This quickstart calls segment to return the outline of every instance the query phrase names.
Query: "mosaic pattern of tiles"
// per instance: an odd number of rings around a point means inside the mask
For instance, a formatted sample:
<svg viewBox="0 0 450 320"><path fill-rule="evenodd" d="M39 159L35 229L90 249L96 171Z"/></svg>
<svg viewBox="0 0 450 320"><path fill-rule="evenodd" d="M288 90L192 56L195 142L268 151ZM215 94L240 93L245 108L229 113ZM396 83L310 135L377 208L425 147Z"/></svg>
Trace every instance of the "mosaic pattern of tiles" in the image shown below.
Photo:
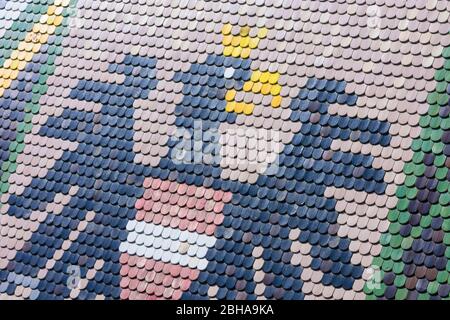
<svg viewBox="0 0 450 320"><path fill-rule="evenodd" d="M0 0L0 299L450 299L450 103L450 2L443 0Z"/></svg>

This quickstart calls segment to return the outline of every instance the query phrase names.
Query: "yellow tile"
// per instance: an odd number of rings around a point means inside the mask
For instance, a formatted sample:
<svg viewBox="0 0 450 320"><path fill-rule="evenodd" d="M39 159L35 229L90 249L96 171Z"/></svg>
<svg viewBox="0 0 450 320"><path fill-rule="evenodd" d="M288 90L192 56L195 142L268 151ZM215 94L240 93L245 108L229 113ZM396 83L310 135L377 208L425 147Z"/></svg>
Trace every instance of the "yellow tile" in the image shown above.
<svg viewBox="0 0 450 320"><path fill-rule="evenodd" d="M17 73L15 74L14 79L16 79L18 75L19 71L24 70L26 66L27 62L28 61L20 61L19 64L18 70L16 70Z"/></svg>
<svg viewBox="0 0 450 320"><path fill-rule="evenodd" d="M232 29L232 25L228 23L229 24L225 24L222 28L222 33L223 35L227 35L231 34Z"/></svg>
<svg viewBox="0 0 450 320"><path fill-rule="evenodd" d="M271 73L268 81L272 84L276 84L278 82L280 75L278 72L276 73Z"/></svg>
<svg viewBox="0 0 450 320"><path fill-rule="evenodd" d="M28 46L28 43L26 42L20 42L18 45L17 50L16 48L15 52L27 51L26 50ZM10 59L14 59L14 57L10 56Z"/></svg>
<svg viewBox="0 0 450 320"><path fill-rule="evenodd" d="M254 82L258 82L262 74L261 71L257 70L255 72L254 70L251 76L251 81Z"/></svg>
<svg viewBox="0 0 450 320"><path fill-rule="evenodd" d="M63 16L59 15L60 16L56 16L54 22L54 26L58 26L62 24L63 18Z"/></svg>
<svg viewBox="0 0 450 320"><path fill-rule="evenodd" d="M226 110L228 112L233 112L235 109L236 102L232 101L233 102L228 102L226 105L225 111Z"/></svg>
<svg viewBox="0 0 450 320"><path fill-rule="evenodd" d="M241 39L241 37L240 36L236 36L232 38L231 45L234 47L239 47Z"/></svg>
<svg viewBox="0 0 450 320"><path fill-rule="evenodd" d="M238 47L235 47L234 49L233 47L232 56L237 58L238 56L239 58L242 51L242 48Z"/></svg>
<svg viewBox="0 0 450 320"><path fill-rule="evenodd" d="M234 48L230 46L226 46L224 49L223 54L226 56L231 56L233 52L233 50Z"/></svg>
<svg viewBox="0 0 450 320"><path fill-rule="evenodd" d="M3 77L1 78L5 79L9 79L11 76L12 70L8 69L5 69L5 72L3 73Z"/></svg>
<svg viewBox="0 0 450 320"><path fill-rule="evenodd" d="M57 17L53 16L49 16L47 20L47 24L50 25L54 25L55 23L55 18Z"/></svg>
<svg viewBox="0 0 450 320"><path fill-rule="evenodd" d="M18 59L16 58L20 55L19 54L21 51L16 50L12 52L10 58L7 60L11 60ZM4 64L4 66L6 62L5 60Z"/></svg>
<svg viewBox="0 0 450 320"><path fill-rule="evenodd" d="M270 93L270 89L271 91L272 85L270 84L266 83L262 85L261 93L264 95L269 95Z"/></svg>
<svg viewBox="0 0 450 320"><path fill-rule="evenodd" d="M261 81L263 83L267 83L269 80L270 74L271 76L270 72L263 72L261 76L260 82Z"/></svg>
<svg viewBox="0 0 450 320"><path fill-rule="evenodd" d="M258 82L254 84L252 88L252 92L255 93L260 93L262 88L262 83L260 82Z"/></svg>
<svg viewBox="0 0 450 320"><path fill-rule="evenodd" d="M240 41L240 44L239 44L241 48L247 48L249 46L250 38L248 37L242 37Z"/></svg>
<svg viewBox="0 0 450 320"><path fill-rule="evenodd" d="M248 36L250 32L250 28L249 26L245 26L241 28L240 31L240 35L244 37Z"/></svg>
<svg viewBox="0 0 450 320"><path fill-rule="evenodd" d="M259 43L259 39L257 38L251 38L249 42L249 45L250 49L254 49L257 48L257 47Z"/></svg>
<svg viewBox="0 0 450 320"><path fill-rule="evenodd" d="M247 115L249 115L253 113L254 105L254 104L249 103L251 104L245 104L244 108L243 109L243 113Z"/></svg>
<svg viewBox="0 0 450 320"><path fill-rule="evenodd" d="M226 101L233 101L235 99L236 91L237 90L232 89L227 92L225 97Z"/></svg>
<svg viewBox="0 0 450 320"><path fill-rule="evenodd" d="M228 35L224 36L222 40L222 44L225 46L227 46L231 45L232 39L233 39L232 35Z"/></svg>
<svg viewBox="0 0 450 320"><path fill-rule="evenodd" d="M24 43L24 51L31 52L34 44L31 42L27 43Z"/></svg>
<svg viewBox="0 0 450 320"><path fill-rule="evenodd" d="M19 65L19 61L15 60L14 60L11 65L10 68L10 69L14 70L18 69Z"/></svg>
<svg viewBox="0 0 450 320"><path fill-rule="evenodd" d="M11 84L12 80L10 79L0 79L0 86L5 89L9 88L9 87Z"/></svg>
<svg viewBox="0 0 450 320"><path fill-rule="evenodd" d="M32 60L33 54L32 52L26 52L25 55L26 55L25 60L30 61Z"/></svg>
<svg viewBox="0 0 450 320"><path fill-rule="evenodd" d="M244 92L248 92L252 91L252 88L254 84L254 82L250 81L246 81L248 82L245 82L243 86L243 90Z"/></svg>
<svg viewBox="0 0 450 320"><path fill-rule="evenodd" d="M251 49L249 48L244 48L243 50L242 48L241 56L240 54L241 58L247 59L245 58L249 58L251 51Z"/></svg>
<svg viewBox="0 0 450 320"><path fill-rule="evenodd" d="M262 39L266 37L268 32L268 29L264 27L260 29L259 28L258 34L258 38Z"/></svg>
<svg viewBox="0 0 450 320"><path fill-rule="evenodd" d="M279 85L273 85L271 89L271 95L276 96L280 94L281 90L281 86Z"/></svg>
<svg viewBox="0 0 450 320"><path fill-rule="evenodd" d="M50 15L54 15L57 8L55 5L52 5L48 7L47 14Z"/></svg>
<svg viewBox="0 0 450 320"><path fill-rule="evenodd" d="M19 72L16 70L9 70L8 74L8 78L10 79L14 79L16 78L15 74L16 76L16 72ZM19 67L20 69L20 64Z"/></svg>
<svg viewBox="0 0 450 320"><path fill-rule="evenodd" d="M9 78L9 76L10 70L8 69L0 69L0 79L5 79Z"/></svg>
<svg viewBox="0 0 450 320"><path fill-rule="evenodd" d="M237 113L243 113L243 112L245 105L244 103L239 102L237 103L236 104L234 110Z"/></svg>
<svg viewBox="0 0 450 320"><path fill-rule="evenodd" d="M279 107L281 104L282 97L278 95L273 98L271 102L271 106L275 108Z"/></svg>
<svg viewBox="0 0 450 320"><path fill-rule="evenodd" d="M17 59L13 60L16 61L25 61L27 58L27 56L31 55L32 57L33 53L31 52L23 51L18 53ZM30 58L28 61L29 61L32 59Z"/></svg>

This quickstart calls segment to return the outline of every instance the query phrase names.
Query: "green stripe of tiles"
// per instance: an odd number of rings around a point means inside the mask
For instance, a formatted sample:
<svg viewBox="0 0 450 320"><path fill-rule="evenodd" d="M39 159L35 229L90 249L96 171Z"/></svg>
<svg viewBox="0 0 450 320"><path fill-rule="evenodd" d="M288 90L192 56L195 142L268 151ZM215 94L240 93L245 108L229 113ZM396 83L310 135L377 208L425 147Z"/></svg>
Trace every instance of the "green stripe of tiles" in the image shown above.
<svg viewBox="0 0 450 320"><path fill-rule="evenodd" d="M435 72L436 89L426 97L429 105L429 113L421 118L419 124L422 129L419 137L413 141L411 148L415 153L411 161L405 165L404 172L406 177L403 185L398 188L396 194L398 201L396 208L389 212L388 217L390 224L387 232L381 236L380 242L383 247L379 256L374 258L372 266L380 269L382 279L386 271L395 273L394 284L397 288L395 299L408 299L408 290L404 287L406 279L403 272L405 266L402 260L403 251L411 248L413 240L420 237L423 229L430 226L432 217L441 216L444 220L442 228L445 234L443 242L447 247L445 253L446 258L450 259L450 192L449 183L446 178L449 169L445 166L446 156L442 153L445 146L441 141L442 133L450 127L450 117L442 118L439 114L440 107L448 104L449 98L447 88L450 82L450 47L443 50L442 54L445 60L444 66ZM419 225L412 228L409 235L402 237L399 232L402 225L408 223L410 216L408 209L409 201L414 199L419 190L415 187L416 179L424 174L426 167L423 163L424 154L431 152L435 155L434 165L439 168L434 174L434 178L439 180L437 189L440 193L439 202L431 206L429 216L422 216ZM436 294L440 284L450 284L450 261L444 270L440 271L435 281L430 282L427 288L427 292L419 294L418 299L427 299ZM387 286L383 283L378 286L369 285L367 281L364 290L369 300L375 299L384 295Z"/></svg>
<svg viewBox="0 0 450 320"><path fill-rule="evenodd" d="M25 146L24 139L26 134L31 132L32 128L32 124L31 121L33 116L38 113L40 108L39 101L41 97L48 89L46 83L49 76L53 74L55 67L54 63L57 56L61 54L63 49L61 46L62 38L67 35L68 31L67 24L67 7L63 11L63 16L64 18L62 24L56 28L54 35L50 37L53 41L53 43L49 44L47 52L48 56L46 63L41 65L40 71L40 75L38 83L34 84L32 88L32 97L31 102L27 103L25 107L25 112L24 121L17 126L17 136L15 141L10 145L9 150L10 154L8 159L2 164L0 182L0 196L7 192L9 188L9 184L8 181L11 174L15 172L17 166L16 161L19 154L23 151ZM77 0L72 0L69 7L73 7Z"/></svg>

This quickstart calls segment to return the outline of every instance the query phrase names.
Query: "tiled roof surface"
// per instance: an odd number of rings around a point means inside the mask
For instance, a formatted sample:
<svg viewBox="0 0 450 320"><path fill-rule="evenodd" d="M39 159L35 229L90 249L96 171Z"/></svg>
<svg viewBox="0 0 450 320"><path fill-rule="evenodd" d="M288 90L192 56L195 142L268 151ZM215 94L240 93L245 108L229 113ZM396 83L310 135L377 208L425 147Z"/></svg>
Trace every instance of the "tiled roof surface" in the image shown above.
<svg viewBox="0 0 450 320"><path fill-rule="evenodd" d="M450 171L450 3L445 0L353 0L322 1L294 0L0 0L0 299L450 299Z"/></svg>

